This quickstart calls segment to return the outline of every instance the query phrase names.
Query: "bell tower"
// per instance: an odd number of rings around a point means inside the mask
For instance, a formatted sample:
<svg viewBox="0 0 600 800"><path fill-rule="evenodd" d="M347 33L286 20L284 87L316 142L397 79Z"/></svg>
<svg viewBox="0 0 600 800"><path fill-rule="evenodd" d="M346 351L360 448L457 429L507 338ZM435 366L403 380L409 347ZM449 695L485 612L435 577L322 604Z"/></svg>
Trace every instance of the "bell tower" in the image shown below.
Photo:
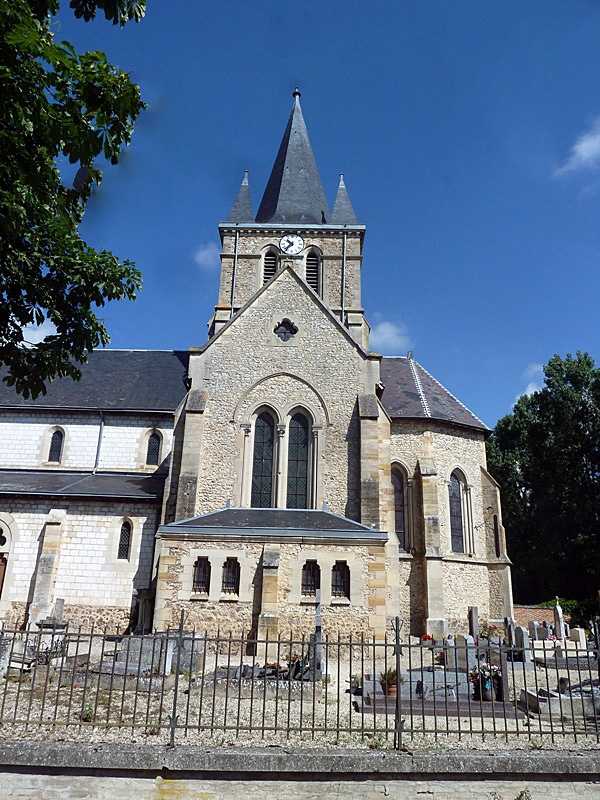
<svg viewBox="0 0 600 800"><path fill-rule="evenodd" d="M222 244L219 298L209 325L209 336L214 334L284 268L290 266L341 322L346 326L353 337L364 349L368 350L368 328L361 302L361 284L360 277L365 226L358 222L341 174L332 213L328 206L300 104L301 93L296 87L292 110L266 187L256 215L252 207L248 171L244 176L228 218L218 226Z"/></svg>

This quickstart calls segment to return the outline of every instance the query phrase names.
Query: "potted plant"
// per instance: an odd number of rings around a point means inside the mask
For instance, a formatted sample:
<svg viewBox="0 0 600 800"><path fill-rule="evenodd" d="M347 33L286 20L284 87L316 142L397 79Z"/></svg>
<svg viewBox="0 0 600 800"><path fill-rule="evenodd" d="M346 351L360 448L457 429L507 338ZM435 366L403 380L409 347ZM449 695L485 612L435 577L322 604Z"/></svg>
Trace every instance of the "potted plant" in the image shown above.
<svg viewBox="0 0 600 800"><path fill-rule="evenodd" d="M389 696L397 696L397 688L398 684L403 684L403 679L401 675L398 679L396 668L389 668L388 670L380 673L380 682L383 693Z"/></svg>
<svg viewBox="0 0 600 800"><path fill-rule="evenodd" d="M431 649L434 645L434 641L433 638L430 634L426 633L422 635L421 640L420 642L422 646L430 647Z"/></svg>

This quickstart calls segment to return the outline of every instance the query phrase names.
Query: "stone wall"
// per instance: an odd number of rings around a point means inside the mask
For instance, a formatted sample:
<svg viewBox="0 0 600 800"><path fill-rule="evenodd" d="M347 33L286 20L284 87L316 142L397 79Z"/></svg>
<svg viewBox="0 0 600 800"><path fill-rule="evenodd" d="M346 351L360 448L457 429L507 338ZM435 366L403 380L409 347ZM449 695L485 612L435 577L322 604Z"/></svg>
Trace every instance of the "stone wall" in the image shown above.
<svg viewBox="0 0 600 800"><path fill-rule="evenodd" d="M477 800L529 798L533 800L596 800L600 788L598 751L511 752L427 751L407 753L331 750L298 750L231 748L225 751L214 748L182 747L173 749L143 745L101 745L4 742L0 746L0 780L3 796L15 800L109 800L159 800L163 798L223 800L239 797L281 800L333 800L341 797L359 800L415 800L426 797L432 800Z"/></svg>
<svg viewBox="0 0 600 800"><path fill-rule="evenodd" d="M279 423L285 425L294 406L307 407L315 425L319 426L318 494L314 504L317 508L324 499L332 511L357 519L359 511L359 469L356 397L373 380L365 366L366 359L349 339L317 305L309 300L310 290L301 286L288 272L284 272L203 354L192 354L190 368L194 388L205 390L208 396L204 413L201 461L196 508L198 514L224 507L229 498L236 505L247 505L243 498L248 489L243 480L244 439L240 426L250 421L257 405L266 404L276 412ZM285 316L298 327L298 334L285 345L273 335L273 328ZM252 457L251 435L246 457ZM284 433L281 446L287 447Z"/></svg>
<svg viewBox="0 0 600 800"><path fill-rule="evenodd" d="M64 412L59 409L55 411L23 411L3 412L0 428L0 467L7 469L24 469L47 468L90 471L94 468L100 431L100 414L91 412ZM105 412L99 463L99 469L115 471L136 471L145 468L147 434L156 427L163 438L161 450L161 461L167 460L171 450L173 422L172 416L162 415L128 415ZM55 427L60 427L64 432L63 450L60 464L47 462L51 433Z"/></svg>
<svg viewBox="0 0 600 800"><path fill-rule="evenodd" d="M162 629L178 625L180 613L184 609L186 627L215 634L218 628L222 633L238 635L256 629L261 606L263 544L256 543L216 541L210 542L168 541L161 542L161 549L155 615L156 624ZM369 635L369 618L372 589L369 581L370 567L376 559L367 546L352 545L281 543L280 548L280 562L278 571L277 614L280 632L284 637L292 632L295 638L313 633L315 622L315 598L301 596L301 569L307 560L316 560L321 570L322 631L330 636ZM331 596L331 574L335 561L345 561L350 569L350 601ZM240 563L240 595L234 596L221 593L222 568L226 558L234 555ZM198 557L208 557L211 565L210 592L205 596L193 595L193 568ZM383 559L384 548L380 545L379 549Z"/></svg>
<svg viewBox="0 0 600 800"><path fill-rule="evenodd" d="M93 615L90 609L95 609L99 622L108 624L128 618L134 589L150 586L153 561L155 532L158 525L159 507L150 502L92 501L74 500L70 501L46 500L40 503L34 499L3 496L0 505L0 525L9 531L11 544L0 606L0 616L22 623L23 602L31 599L46 520L51 509L64 509L66 513L60 535L60 554L57 565L53 599L63 598L69 611L69 620L88 621ZM117 559L121 524L126 519L132 523L129 559Z"/></svg>

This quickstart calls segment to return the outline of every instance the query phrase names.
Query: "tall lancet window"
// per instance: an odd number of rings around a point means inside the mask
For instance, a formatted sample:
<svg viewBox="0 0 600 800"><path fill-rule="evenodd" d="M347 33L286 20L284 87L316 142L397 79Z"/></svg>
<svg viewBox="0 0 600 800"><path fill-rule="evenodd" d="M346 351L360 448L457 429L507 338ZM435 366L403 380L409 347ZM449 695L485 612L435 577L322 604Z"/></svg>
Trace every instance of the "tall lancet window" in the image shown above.
<svg viewBox="0 0 600 800"><path fill-rule="evenodd" d="M309 421L303 413L297 413L290 420L288 441L288 466L287 489L287 508L304 509L308 507L309 495Z"/></svg>
<svg viewBox="0 0 600 800"><path fill-rule="evenodd" d="M403 472L399 467L393 466L391 476L394 495L395 517L395 530L399 546L401 550L407 550L406 523L405 481Z"/></svg>
<svg viewBox="0 0 600 800"><path fill-rule="evenodd" d="M461 553L465 553L464 540L464 528L463 505L464 486L459 474L455 470L450 477L449 492L450 525L451 539L451 548L453 552Z"/></svg>
<svg viewBox="0 0 600 800"><path fill-rule="evenodd" d="M319 257L317 253L311 250L306 257L306 283L318 294L320 294L320 280Z"/></svg>
<svg viewBox="0 0 600 800"><path fill-rule="evenodd" d="M251 507L258 508L270 508L274 506L274 468L275 446L275 420L269 412L265 411L258 415L255 422L253 464L251 495Z"/></svg>

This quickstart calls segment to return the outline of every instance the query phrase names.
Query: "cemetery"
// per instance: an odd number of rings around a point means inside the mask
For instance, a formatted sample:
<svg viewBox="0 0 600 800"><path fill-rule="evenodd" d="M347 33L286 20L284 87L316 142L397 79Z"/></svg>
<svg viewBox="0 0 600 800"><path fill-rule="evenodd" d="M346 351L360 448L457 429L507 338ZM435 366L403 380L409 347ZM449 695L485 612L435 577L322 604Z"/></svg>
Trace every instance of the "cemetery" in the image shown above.
<svg viewBox="0 0 600 800"><path fill-rule="evenodd" d="M598 620L592 621L590 639L581 628L568 628L557 600L551 621L532 622L526 629L507 617L503 631L478 622L478 608L469 608L469 634L449 634L442 639L402 637L403 621L396 617L393 633L383 641L322 637L318 607L311 636L257 639L213 636L185 630L183 615L179 629L151 634L114 634L72 631L62 619L44 619L37 633L3 630L0 639L0 722L18 734L65 737L80 735L85 728L94 741L109 741L129 735L158 736L174 745L182 737L229 735L239 742L291 740L359 746L381 737L393 747L421 735L531 737L533 731L553 737L588 737L600 741L600 704Z"/></svg>

